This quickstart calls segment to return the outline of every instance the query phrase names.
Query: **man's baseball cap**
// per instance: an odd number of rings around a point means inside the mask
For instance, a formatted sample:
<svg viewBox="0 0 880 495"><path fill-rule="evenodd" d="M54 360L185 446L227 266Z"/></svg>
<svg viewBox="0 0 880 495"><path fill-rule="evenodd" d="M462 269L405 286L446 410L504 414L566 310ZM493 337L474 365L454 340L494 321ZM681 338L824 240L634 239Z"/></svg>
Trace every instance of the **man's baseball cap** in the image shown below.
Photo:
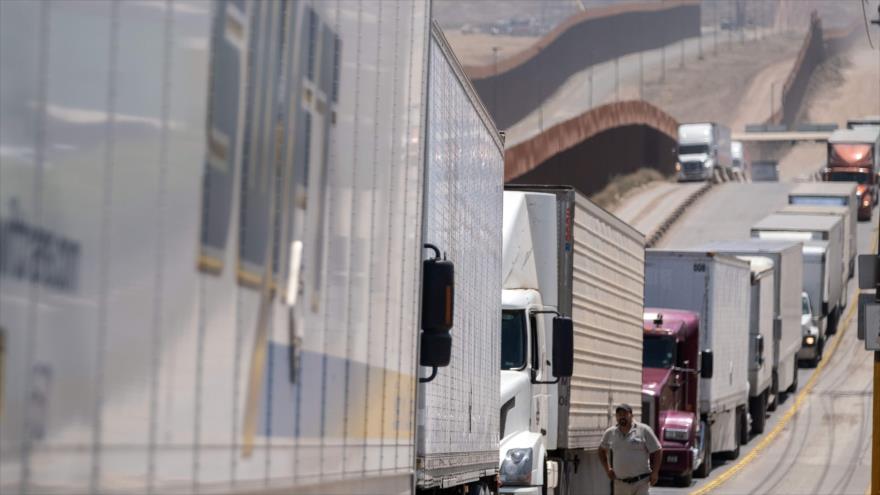
<svg viewBox="0 0 880 495"><path fill-rule="evenodd" d="M623 410L624 411L630 413L634 412L633 411L631 406L625 403L621 403L616 406L615 411L616 412Z"/></svg>

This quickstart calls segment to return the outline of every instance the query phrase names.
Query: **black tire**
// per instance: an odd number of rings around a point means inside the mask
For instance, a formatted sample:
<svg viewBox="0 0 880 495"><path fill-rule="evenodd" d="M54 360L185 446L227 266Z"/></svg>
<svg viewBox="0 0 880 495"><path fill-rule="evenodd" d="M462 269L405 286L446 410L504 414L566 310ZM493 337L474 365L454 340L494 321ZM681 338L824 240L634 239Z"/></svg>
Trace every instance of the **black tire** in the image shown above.
<svg viewBox="0 0 880 495"><path fill-rule="evenodd" d="M749 430L748 415L744 405L740 410L741 412L739 417L740 419L740 444L744 445L748 443L750 438Z"/></svg>
<svg viewBox="0 0 880 495"><path fill-rule="evenodd" d="M758 397L750 399L749 408L749 412L752 418L751 429L751 433L757 435L762 434L764 431L766 423L767 399L769 391L766 391Z"/></svg>
<svg viewBox="0 0 880 495"><path fill-rule="evenodd" d="M681 487L688 487L692 484L693 476L693 471L689 471L685 474L680 476L676 476L674 481L675 481L676 486Z"/></svg>
<svg viewBox="0 0 880 495"><path fill-rule="evenodd" d="M734 436L736 447L732 450L723 452L722 457L726 460L734 460L738 458L740 453L740 443L742 436L742 416L745 412L743 410L738 408L735 413L736 414L735 423L735 429Z"/></svg>
<svg viewBox="0 0 880 495"><path fill-rule="evenodd" d="M711 434L711 430L707 422L702 422L702 427L704 428L703 439L703 461L693 473L693 476L697 478L707 478L712 470L712 457Z"/></svg>
<svg viewBox="0 0 880 495"><path fill-rule="evenodd" d="M779 384L777 370L774 369L772 372L772 380L771 384L770 395L767 399L767 410L771 412L776 410L780 401L780 395L778 390ZM770 396L772 396L774 400L770 405Z"/></svg>
<svg viewBox="0 0 880 495"><path fill-rule="evenodd" d="M793 394L797 391L798 385L798 372L797 359L795 356L794 360L793 375L793 380L790 386L787 390L789 394ZM822 357L817 357L817 365L820 358Z"/></svg>
<svg viewBox="0 0 880 495"><path fill-rule="evenodd" d="M835 335L837 331L837 327L839 318L839 308L835 307L833 311L829 314L827 324L827 328L826 335Z"/></svg>

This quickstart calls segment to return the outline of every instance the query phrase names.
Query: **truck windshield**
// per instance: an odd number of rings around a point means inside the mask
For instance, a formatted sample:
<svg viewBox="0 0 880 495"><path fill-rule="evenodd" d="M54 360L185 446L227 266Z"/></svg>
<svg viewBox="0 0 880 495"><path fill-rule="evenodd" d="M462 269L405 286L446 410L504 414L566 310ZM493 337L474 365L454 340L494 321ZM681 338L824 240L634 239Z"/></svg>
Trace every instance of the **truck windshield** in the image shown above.
<svg viewBox="0 0 880 495"><path fill-rule="evenodd" d="M868 183L870 178L870 174L866 173L852 172L830 172L828 175L830 181L858 182L859 184L863 184Z"/></svg>
<svg viewBox="0 0 880 495"><path fill-rule="evenodd" d="M847 206L848 200L846 197L838 196L790 196L789 203L795 205L824 205L843 206Z"/></svg>
<svg viewBox="0 0 880 495"><path fill-rule="evenodd" d="M679 145L678 151L679 155L700 154L707 154L709 151L708 145L702 144L693 144L691 145Z"/></svg>
<svg viewBox="0 0 880 495"><path fill-rule="evenodd" d="M846 144L841 143L837 144L831 144L829 151L829 164L858 165L870 165L873 163L872 148L870 144Z"/></svg>
<svg viewBox="0 0 880 495"><path fill-rule="evenodd" d="M676 362L676 343L673 337L661 336L645 336L643 348L643 366L646 368L670 368L674 366Z"/></svg>
<svg viewBox="0 0 880 495"><path fill-rule="evenodd" d="M526 361L526 337L525 312L521 310L503 310L502 315L501 358L501 369L520 369L524 368Z"/></svg>

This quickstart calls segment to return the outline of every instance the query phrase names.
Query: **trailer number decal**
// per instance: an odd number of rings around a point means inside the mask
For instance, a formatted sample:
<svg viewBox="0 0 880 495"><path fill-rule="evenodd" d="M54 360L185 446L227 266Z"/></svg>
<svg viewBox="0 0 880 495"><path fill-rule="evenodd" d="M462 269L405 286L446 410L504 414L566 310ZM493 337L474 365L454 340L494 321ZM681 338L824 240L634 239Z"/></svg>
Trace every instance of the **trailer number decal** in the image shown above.
<svg viewBox="0 0 880 495"><path fill-rule="evenodd" d="M693 271L696 272L704 272L706 271L706 267L705 263L694 263L693 267Z"/></svg>

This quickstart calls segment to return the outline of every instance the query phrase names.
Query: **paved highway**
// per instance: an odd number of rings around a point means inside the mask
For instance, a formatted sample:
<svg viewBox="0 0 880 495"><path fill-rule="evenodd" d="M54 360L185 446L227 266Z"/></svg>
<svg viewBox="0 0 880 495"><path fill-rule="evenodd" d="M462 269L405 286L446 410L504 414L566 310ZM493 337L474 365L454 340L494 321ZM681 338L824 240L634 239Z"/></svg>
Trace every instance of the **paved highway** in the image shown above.
<svg viewBox="0 0 880 495"><path fill-rule="evenodd" d="M788 182L765 182L763 183L727 183L715 185L709 192L695 202L665 235L657 246L665 248L681 248L718 240L732 240L748 238L751 226L766 215L779 209L787 203L787 194L796 184ZM678 187L684 187L690 184L683 184Z"/></svg>
<svg viewBox="0 0 880 495"><path fill-rule="evenodd" d="M709 478L694 481L690 487L678 488L663 486L656 487L651 493L701 495L705 493L732 494L768 493L783 494L865 494L870 481L870 457L872 386L872 356L856 338L855 280L849 286L850 302L845 311L844 326L828 341L825 359L818 369L799 369L799 392L787 400L770 416L765 434L752 438L735 461L713 460L716 466ZM717 186L696 202L665 236L660 245L664 247L683 247L713 240L747 237L750 225L787 202L784 194L795 185L791 183L764 183L748 184L730 183ZM876 252L877 214L875 210L872 223L858 223L859 253Z"/></svg>
<svg viewBox="0 0 880 495"><path fill-rule="evenodd" d="M670 213L687 201L687 199L703 187L704 183L691 183L681 184L657 181L647 185L644 189L626 197L619 204L612 208L613 213L649 238L665 221Z"/></svg>

